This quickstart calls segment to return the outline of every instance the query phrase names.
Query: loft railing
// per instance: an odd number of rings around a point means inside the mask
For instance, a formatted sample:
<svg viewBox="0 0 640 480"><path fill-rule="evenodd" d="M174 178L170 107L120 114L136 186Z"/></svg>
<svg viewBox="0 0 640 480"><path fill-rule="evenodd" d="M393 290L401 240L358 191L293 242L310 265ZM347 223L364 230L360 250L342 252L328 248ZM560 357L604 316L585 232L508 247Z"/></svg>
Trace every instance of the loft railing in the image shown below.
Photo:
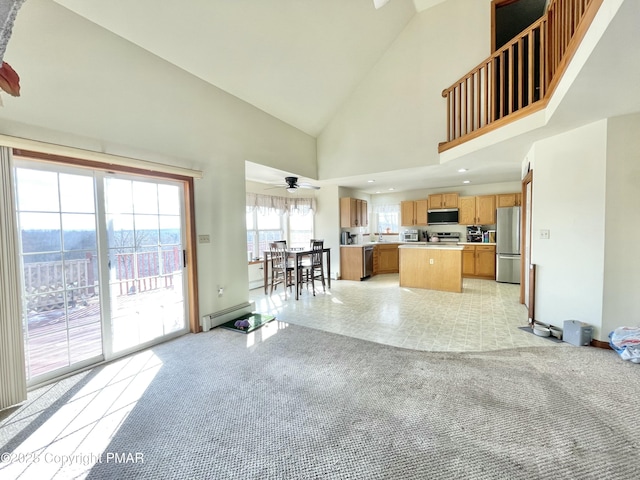
<svg viewBox="0 0 640 480"><path fill-rule="evenodd" d="M545 15L444 91L442 95L447 99L447 140L439 145L440 152L543 108L562 75L603 0L552 0Z"/></svg>

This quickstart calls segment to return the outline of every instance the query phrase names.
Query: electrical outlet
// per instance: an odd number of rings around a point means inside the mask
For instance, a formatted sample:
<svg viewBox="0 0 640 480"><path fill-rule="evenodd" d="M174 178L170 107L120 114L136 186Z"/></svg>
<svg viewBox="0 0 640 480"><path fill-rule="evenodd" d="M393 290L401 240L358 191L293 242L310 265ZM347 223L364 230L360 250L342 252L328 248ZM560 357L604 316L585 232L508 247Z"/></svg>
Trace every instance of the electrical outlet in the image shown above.
<svg viewBox="0 0 640 480"><path fill-rule="evenodd" d="M198 239L199 243L210 243L210 235L206 234L202 234L204 235L198 235Z"/></svg>
<svg viewBox="0 0 640 480"><path fill-rule="evenodd" d="M224 287L219 286L218 289L218 295L219 297L223 296L224 291Z"/></svg>
<svg viewBox="0 0 640 480"><path fill-rule="evenodd" d="M429 259L429 264L432 265L434 264L434 259Z"/></svg>
<svg viewBox="0 0 640 480"><path fill-rule="evenodd" d="M546 229L541 229L540 232L540 239L550 239L550 230Z"/></svg>

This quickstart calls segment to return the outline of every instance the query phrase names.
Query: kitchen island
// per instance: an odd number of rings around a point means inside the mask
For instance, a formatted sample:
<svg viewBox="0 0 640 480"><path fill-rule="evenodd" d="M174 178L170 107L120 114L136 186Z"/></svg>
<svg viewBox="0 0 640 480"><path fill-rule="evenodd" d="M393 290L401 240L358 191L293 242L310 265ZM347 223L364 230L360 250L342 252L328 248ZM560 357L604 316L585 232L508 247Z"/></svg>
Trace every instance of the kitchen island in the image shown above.
<svg viewBox="0 0 640 480"><path fill-rule="evenodd" d="M421 288L462 293L462 255L463 247L456 244L448 245L431 245L427 244L417 245L399 245L399 278L401 287Z"/></svg>

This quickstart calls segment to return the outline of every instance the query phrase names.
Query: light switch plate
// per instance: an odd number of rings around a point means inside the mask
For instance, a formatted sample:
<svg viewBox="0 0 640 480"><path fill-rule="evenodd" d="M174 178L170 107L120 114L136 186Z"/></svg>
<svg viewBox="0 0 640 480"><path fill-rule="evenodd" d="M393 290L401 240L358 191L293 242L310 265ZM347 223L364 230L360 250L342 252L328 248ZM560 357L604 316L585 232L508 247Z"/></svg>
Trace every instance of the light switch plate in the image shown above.
<svg viewBox="0 0 640 480"><path fill-rule="evenodd" d="M198 235L198 239L199 243L210 243L210 235L206 234L202 234L204 235Z"/></svg>
<svg viewBox="0 0 640 480"><path fill-rule="evenodd" d="M550 230L546 229L541 229L540 232L540 239L550 239Z"/></svg>

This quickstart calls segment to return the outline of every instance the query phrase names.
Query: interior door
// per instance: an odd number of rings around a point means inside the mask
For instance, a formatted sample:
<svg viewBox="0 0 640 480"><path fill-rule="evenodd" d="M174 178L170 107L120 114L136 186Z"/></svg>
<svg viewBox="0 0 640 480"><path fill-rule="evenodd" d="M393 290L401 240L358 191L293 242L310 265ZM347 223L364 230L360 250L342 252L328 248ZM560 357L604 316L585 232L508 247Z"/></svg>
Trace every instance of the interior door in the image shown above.
<svg viewBox="0 0 640 480"><path fill-rule="evenodd" d="M534 307L534 299L529 297L532 290L530 271L531 265L531 239L532 231L531 227L532 217L532 184L533 180L532 171L529 171L523 180L522 203L522 224L521 229L523 233L521 240L522 245L521 250L522 254L521 263L521 282L520 303L525 304L532 315Z"/></svg>

